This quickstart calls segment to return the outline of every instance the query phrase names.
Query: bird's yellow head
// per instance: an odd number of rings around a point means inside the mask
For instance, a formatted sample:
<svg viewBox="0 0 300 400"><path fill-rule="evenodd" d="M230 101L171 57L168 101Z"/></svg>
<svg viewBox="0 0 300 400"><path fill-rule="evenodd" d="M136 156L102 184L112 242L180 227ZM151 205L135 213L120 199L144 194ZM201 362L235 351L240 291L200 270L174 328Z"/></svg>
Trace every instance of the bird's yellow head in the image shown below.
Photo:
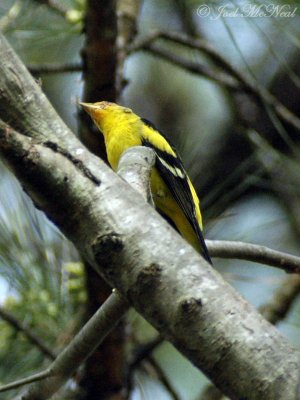
<svg viewBox="0 0 300 400"><path fill-rule="evenodd" d="M83 102L79 103L88 114L90 115L94 122L103 134L105 138L114 130L118 127L128 123L132 124L136 122L141 119L130 109L119 105L118 104L106 101L100 101L102 102L90 103L85 103Z"/></svg>

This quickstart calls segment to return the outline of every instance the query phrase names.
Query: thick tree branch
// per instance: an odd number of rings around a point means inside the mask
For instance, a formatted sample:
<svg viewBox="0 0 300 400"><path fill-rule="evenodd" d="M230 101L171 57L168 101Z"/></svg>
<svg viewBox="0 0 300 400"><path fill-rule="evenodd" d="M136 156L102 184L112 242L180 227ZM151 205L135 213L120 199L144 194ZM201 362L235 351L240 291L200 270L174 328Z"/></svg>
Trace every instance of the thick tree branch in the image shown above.
<svg viewBox="0 0 300 400"><path fill-rule="evenodd" d="M142 195L143 199L151 205L154 206L150 186L150 176L152 168L155 163L155 155L153 150L143 147L134 147L128 149L122 156L119 163L118 168L118 174L127 182L139 193Z"/></svg>
<svg viewBox="0 0 300 400"><path fill-rule="evenodd" d="M22 396L22 399L47 399L59 389L73 374L82 362L86 360L96 347L98 347L104 338L127 310L128 305L121 297L114 294L107 301L86 325L82 329L55 361L44 371L30 377L0 387L0 392L11 389L36 381L46 378L50 379L31 386ZM144 200L151 199L149 182L151 170L155 160L154 152L150 149L143 147L138 151L134 148L130 149L122 155L120 162L119 174L141 194ZM15 324L14 319L4 313L5 318ZM110 322L104 328L104 323L108 321ZM115 314L118 309L120 314ZM79 357L75 358L77 352Z"/></svg>
<svg viewBox="0 0 300 400"><path fill-rule="evenodd" d="M39 103L40 89L33 86L30 76L20 73L19 61L0 35L0 50L5 56L0 66L0 117L9 123L7 116L15 115L10 124L18 126L19 132L2 124L0 128L0 152L34 201L77 247L81 253L109 283L112 287L116 287L130 303L223 391L234 399L246 397L250 400L263 399L268 400L293 398L296 392L299 372L299 354L275 328L267 322L162 219L129 185L113 173L103 162L87 152L67 128L62 129L62 123L45 99ZM59 144L59 150L46 144L50 141ZM32 114L32 109L37 110L39 118ZM4 104L10 106L5 115ZM29 88L29 96L24 90L25 86ZM15 91L8 90L13 86Z"/></svg>
<svg viewBox="0 0 300 400"><path fill-rule="evenodd" d="M300 293L300 276L294 275L284 280L280 286L276 291L270 301L259 308L260 313L272 324L276 324L286 318L293 305L298 297ZM205 387L199 399L200 400L226 400L222 392L213 385L210 384ZM296 394L294 399L298 399L299 395Z"/></svg>

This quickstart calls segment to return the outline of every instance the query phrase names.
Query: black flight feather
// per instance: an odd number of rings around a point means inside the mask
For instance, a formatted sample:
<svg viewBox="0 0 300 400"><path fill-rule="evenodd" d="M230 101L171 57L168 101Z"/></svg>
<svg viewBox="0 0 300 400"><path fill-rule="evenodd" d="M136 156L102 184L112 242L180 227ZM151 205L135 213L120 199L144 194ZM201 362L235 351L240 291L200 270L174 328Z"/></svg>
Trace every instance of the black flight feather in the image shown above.
<svg viewBox="0 0 300 400"><path fill-rule="evenodd" d="M211 264L212 264L204 239L196 217L194 202L187 178L187 175L181 160L177 153L175 148L171 145L176 155L176 157L157 148L153 144L144 138L142 144L154 150L156 154L156 161L155 165L177 203L183 211L187 219L191 225L198 238L202 248L202 253L205 259ZM151 122L145 119L141 119L145 124L156 130L166 138L161 132L157 130ZM171 167L172 171L167 168L161 160L162 160ZM171 144L170 143L169 139L166 140Z"/></svg>

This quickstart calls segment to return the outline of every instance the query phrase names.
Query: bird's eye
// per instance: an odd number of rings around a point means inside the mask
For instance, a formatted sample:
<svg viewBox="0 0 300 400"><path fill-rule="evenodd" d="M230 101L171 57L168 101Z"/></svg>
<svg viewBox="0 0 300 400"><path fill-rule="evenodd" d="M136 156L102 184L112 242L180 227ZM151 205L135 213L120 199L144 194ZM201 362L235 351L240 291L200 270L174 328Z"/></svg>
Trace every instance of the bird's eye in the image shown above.
<svg viewBox="0 0 300 400"><path fill-rule="evenodd" d="M132 113L132 110L128 108L124 108L124 112L127 113Z"/></svg>

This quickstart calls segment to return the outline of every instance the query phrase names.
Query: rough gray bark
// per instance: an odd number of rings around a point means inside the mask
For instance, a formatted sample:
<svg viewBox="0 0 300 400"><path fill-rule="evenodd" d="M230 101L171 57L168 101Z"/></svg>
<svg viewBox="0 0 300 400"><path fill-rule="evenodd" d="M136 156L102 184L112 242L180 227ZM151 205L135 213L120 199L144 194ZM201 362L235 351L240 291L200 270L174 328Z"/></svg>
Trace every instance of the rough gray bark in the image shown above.
<svg viewBox="0 0 300 400"><path fill-rule="evenodd" d="M57 357L51 357L56 360L45 370L35 375L0 387L0 391L8 390L32 383L24 392L15 398L15 400L45 400L49 398L58 391L63 384L74 374L79 367L95 350L103 341L103 340L130 307L127 301L114 291L98 310L90 319L75 337ZM122 155L119 165L118 173L124 179L141 195L143 200L152 200L149 183L151 170L155 161L155 154L151 149L141 146L138 150L131 148ZM59 399L62 393L57 393Z"/></svg>
<svg viewBox="0 0 300 400"><path fill-rule="evenodd" d="M295 399L299 374L299 354L276 329L265 320L231 287L147 204L141 201L141 196L132 189L100 160L88 153L73 135L64 127L44 98L40 108L39 103L40 90L18 65L18 60L2 37L0 37L0 51L3 56L0 68L0 116L6 123L0 123L0 151L34 201L74 244L84 256L112 286L116 287L138 311L214 382L222 391L233 399ZM5 108L9 105L14 110L9 110L9 114L14 116L14 121L6 119ZM33 109L38 110L39 118L29 119ZM28 110L25 119L21 105ZM21 89L26 79L26 91ZM53 126L60 127L54 133ZM49 118L48 106L52 112Z"/></svg>

